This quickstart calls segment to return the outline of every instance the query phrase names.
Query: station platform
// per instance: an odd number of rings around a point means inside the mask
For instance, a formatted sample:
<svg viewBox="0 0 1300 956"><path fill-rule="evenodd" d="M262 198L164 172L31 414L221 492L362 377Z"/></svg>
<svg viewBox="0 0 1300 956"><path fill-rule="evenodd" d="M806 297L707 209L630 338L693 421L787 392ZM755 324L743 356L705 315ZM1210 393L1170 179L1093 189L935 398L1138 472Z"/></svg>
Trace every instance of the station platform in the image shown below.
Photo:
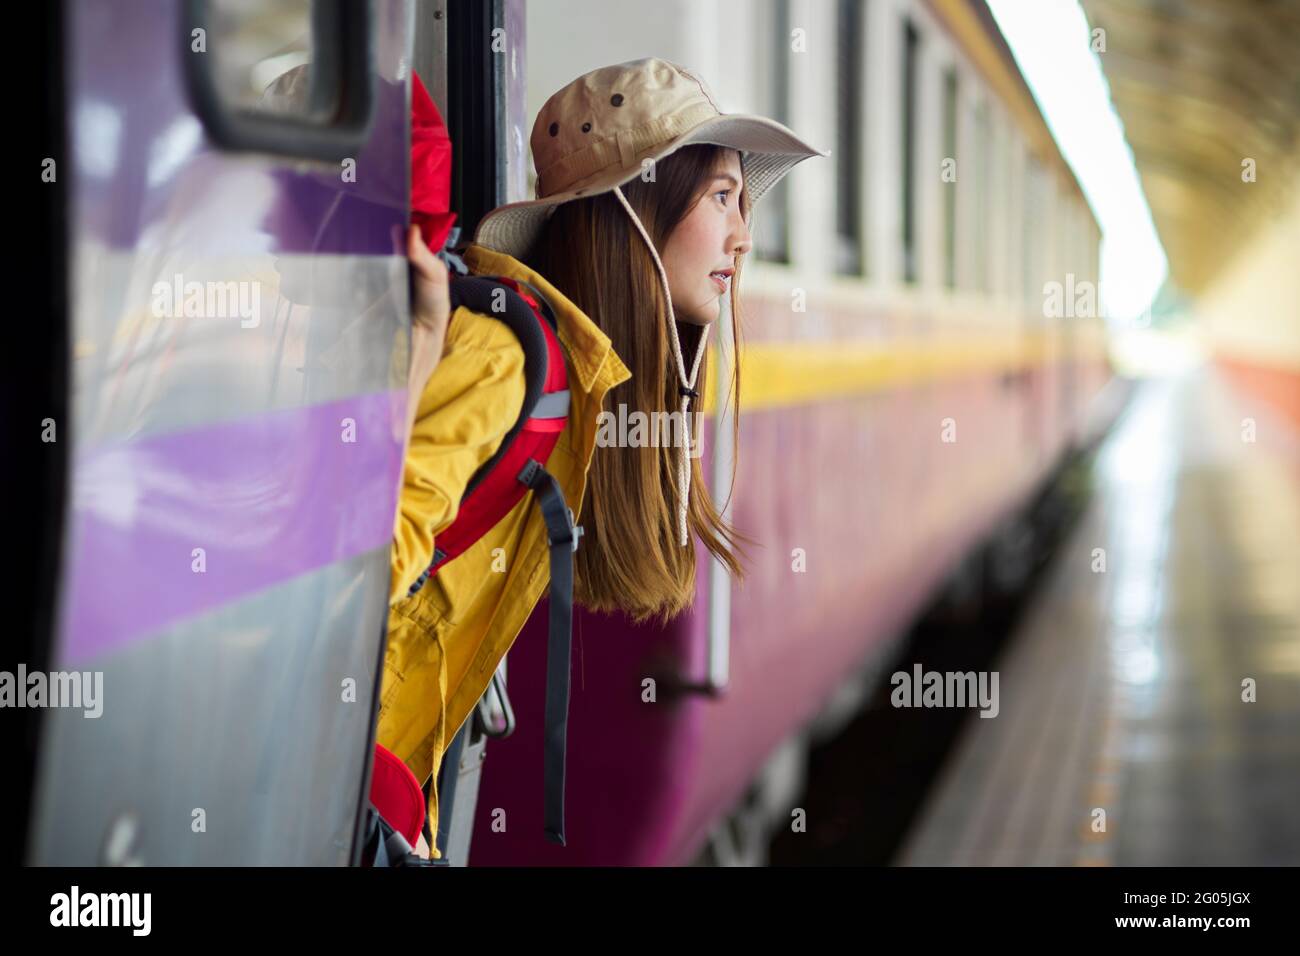
<svg viewBox="0 0 1300 956"><path fill-rule="evenodd" d="M1300 566L1300 431L1273 408L1232 387L1216 368L1206 365L1173 377L1143 382L1096 454L1093 496L1041 588L998 657L1000 703L996 719L967 719L956 746L893 861L897 865L1300 865Z"/></svg>

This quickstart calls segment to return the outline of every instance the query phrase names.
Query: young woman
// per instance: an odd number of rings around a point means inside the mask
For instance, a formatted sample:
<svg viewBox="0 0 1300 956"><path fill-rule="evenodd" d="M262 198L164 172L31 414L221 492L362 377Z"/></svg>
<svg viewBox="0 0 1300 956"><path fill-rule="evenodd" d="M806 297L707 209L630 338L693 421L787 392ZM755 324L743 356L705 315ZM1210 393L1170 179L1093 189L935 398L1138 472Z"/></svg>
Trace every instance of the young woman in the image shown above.
<svg viewBox="0 0 1300 956"><path fill-rule="evenodd" d="M695 539L739 576L736 533L718 516L689 445L697 436L625 447L596 445L601 409L627 405L627 412L690 414L703 388L705 343L727 293L737 319L739 265L751 246L749 210L797 162L820 153L771 119L722 113L706 85L688 70L654 58L597 69L571 82L548 100L536 119L531 139L539 199L502 206L485 216L463 258L473 273L525 280L541 293L556 314L571 394L568 424L547 464L585 531L575 558L575 601L593 610L625 612L636 620L676 615L693 601L696 571ZM423 781L436 774L443 754L548 585L547 536L531 496L412 595L407 591L429 564L437 535L451 524L470 476L491 456L519 414L524 392L522 348L502 322L462 307L447 321L446 272L415 234L409 251L417 278L411 387L413 418L394 535L388 637L377 738ZM429 799L430 829L437 833L437 790Z"/></svg>

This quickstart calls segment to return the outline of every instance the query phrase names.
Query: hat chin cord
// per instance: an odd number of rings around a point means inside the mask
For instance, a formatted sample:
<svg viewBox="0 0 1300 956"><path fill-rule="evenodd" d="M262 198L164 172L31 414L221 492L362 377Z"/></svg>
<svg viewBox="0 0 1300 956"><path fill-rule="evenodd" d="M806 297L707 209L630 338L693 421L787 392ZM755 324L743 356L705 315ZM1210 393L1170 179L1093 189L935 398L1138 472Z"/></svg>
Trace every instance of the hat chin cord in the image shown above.
<svg viewBox="0 0 1300 956"><path fill-rule="evenodd" d="M685 442L678 445L678 525L679 545L685 547L688 543L687 517L691 475L689 461L692 439L692 434L687 413L691 397L697 393L695 386L701 361L704 354L710 326L704 326L693 360L689 376L687 375L677 330L669 285L664 267L657 251L642 223L626 199L620 187L616 185L613 190L649 249L660 278L669 315L668 325L680 383L681 401L680 411Z"/></svg>

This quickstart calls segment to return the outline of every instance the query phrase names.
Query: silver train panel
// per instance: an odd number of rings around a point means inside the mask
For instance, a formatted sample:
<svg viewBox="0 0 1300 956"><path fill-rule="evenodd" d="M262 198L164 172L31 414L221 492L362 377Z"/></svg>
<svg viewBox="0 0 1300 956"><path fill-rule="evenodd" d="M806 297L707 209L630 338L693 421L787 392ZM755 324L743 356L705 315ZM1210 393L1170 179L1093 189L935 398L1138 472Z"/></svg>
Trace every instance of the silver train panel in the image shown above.
<svg viewBox="0 0 1300 956"><path fill-rule="evenodd" d="M390 551L385 547L186 621L87 665L102 672L101 717L87 717L82 710L63 708L48 711L33 862L44 865L262 865L281 864L342 865L348 862L370 727L370 711L383 623Z"/></svg>

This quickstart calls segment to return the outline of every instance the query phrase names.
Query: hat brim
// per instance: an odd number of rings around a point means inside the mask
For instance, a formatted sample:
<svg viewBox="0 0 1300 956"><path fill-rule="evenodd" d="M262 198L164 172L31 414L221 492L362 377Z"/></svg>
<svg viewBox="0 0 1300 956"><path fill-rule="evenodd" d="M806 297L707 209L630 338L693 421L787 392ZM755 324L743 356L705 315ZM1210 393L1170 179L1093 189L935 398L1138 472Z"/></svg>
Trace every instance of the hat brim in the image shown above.
<svg viewBox="0 0 1300 956"><path fill-rule="evenodd" d="M645 159L661 160L684 146L708 143L736 149L742 153L746 191L753 206L795 165L811 157L828 157L831 152L815 149L781 124L764 117L736 114L720 114L667 142L657 149L637 158L634 167L603 170L572 185L567 191L543 198L502 205L485 215L475 231L474 244L520 259L532 248L546 221L556 207L568 201L605 193L638 177Z"/></svg>

